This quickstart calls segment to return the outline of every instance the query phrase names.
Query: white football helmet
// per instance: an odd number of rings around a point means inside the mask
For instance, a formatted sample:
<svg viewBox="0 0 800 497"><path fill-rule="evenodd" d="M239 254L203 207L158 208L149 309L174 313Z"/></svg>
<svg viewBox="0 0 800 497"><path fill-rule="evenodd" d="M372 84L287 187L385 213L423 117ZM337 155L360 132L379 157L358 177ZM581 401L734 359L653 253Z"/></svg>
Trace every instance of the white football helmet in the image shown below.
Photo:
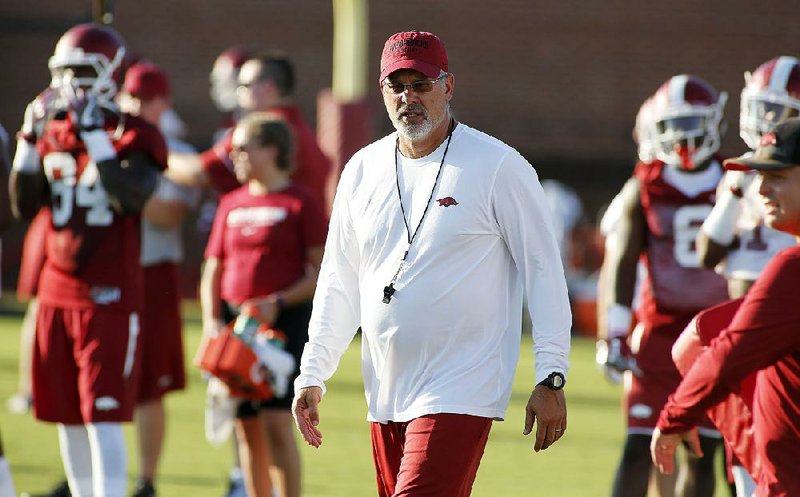
<svg viewBox="0 0 800 497"><path fill-rule="evenodd" d="M662 85L651 98L644 115L653 152L657 158L669 165L688 170L692 170L712 156L720 147L721 124L727 96L725 92L719 93L707 82L696 76L683 74L672 77Z"/></svg>
<svg viewBox="0 0 800 497"><path fill-rule="evenodd" d="M68 101L72 99L79 88L86 92L93 92L102 104L110 104L122 82L123 71L122 67L126 52L124 40L115 30L107 26L91 23L86 23L75 26L64 33L57 43L53 54L49 60L48 64L52 77L50 86L58 91L63 99Z"/></svg>
<svg viewBox="0 0 800 497"><path fill-rule="evenodd" d="M238 75L242 65L253 55L250 51L243 47L232 47L222 52L215 60L210 75L210 95L217 109L223 112L232 112L238 109L238 100L236 92L238 85Z"/></svg>
<svg viewBox="0 0 800 497"><path fill-rule="evenodd" d="M768 131L776 124L790 118L800 116L800 61L794 57L786 56L780 56L761 64L753 73L745 72L745 87L741 94L740 135L749 148L754 149L758 146L762 134Z"/></svg>

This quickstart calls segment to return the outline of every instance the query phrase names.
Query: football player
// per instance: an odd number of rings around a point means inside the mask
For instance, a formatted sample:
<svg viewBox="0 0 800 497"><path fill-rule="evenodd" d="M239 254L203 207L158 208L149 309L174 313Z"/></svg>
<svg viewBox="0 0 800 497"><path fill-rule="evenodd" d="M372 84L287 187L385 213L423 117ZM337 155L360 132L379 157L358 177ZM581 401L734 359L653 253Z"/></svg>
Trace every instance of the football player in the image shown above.
<svg viewBox="0 0 800 497"><path fill-rule="evenodd" d="M645 496L652 467L649 455L649 441L661 408L682 379L671 359L672 344L698 310L726 300L725 280L712 271L700 267L693 240L712 206L713 195L722 173L720 161L714 155L720 144L720 124L726 97L697 76L677 75L665 82L640 110L635 131L640 153L640 161L619 195L619 216L610 231L600 284L599 335L606 340L607 354L600 357L605 368L617 373L625 372L624 406L627 418L627 431L623 453L616 475L612 496ZM684 496L712 495L714 486L713 455L719 443L719 434L710 428L702 436L705 457L688 461L688 476L675 494ZM637 266L641 260L644 266L643 279L636 296ZM635 295L639 301L634 315L638 324L629 337L633 314L631 308Z"/></svg>
<svg viewBox="0 0 800 497"><path fill-rule="evenodd" d="M39 304L33 360L33 408L36 419L57 424L62 457L72 496L124 496L127 484L127 453L121 423L131 421L136 400L138 373L137 349L142 295L140 263L140 212L161 178L159 172L166 167L166 144L157 128L136 117L120 113L112 100L120 83L126 51L122 37L110 27L89 23L75 26L62 34L48 63L52 75L51 88L56 91L55 102L38 122L30 105L19 137L10 182L10 191L14 209L20 216L30 219L43 207L50 206L51 216L46 235L46 256L38 287ZM41 126L41 135L26 132Z"/></svg>
<svg viewBox="0 0 800 497"><path fill-rule="evenodd" d="M238 79L239 72L243 64L254 55L249 49L239 46L233 46L220 53L215 60L209 77L210 85L210 96L217 110L223 113L223 121L218 134L214 137L214 141L218 140L229 130L233 128L243 112L237 97Z"/></svg>
<svg viewBox="0 0 800 497"><path fill-rule="evenodd" d="M728 171L720 184L716 203L697 236L698 254L703 265L709 268L715 268L728 279L729 294L732 299L742 297L755 280L763 267L775 253L796 243L792 235L765 227L763 219L763 206L759 199L758 186L753 180L757 176L754 172ZM800 114L800 61L793 57L784 56L771 59L762 64L752 73L745 73L745 86L741 94L740 135L751 150L756 149L762 135L778 123Z"/></svg>

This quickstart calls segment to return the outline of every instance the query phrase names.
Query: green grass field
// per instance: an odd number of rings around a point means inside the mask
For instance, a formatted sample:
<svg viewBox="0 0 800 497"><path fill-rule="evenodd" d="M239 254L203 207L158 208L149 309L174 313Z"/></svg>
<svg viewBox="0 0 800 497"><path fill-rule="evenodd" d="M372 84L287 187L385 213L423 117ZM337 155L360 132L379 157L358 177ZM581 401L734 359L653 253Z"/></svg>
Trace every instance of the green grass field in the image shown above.
<svg viewBox="0 0 800 497"><path fill-rule="evenodd" d="M494 424L484 458L476 480L473 495L499 497L526 495L576 497L608 495L623 436L623 422L619 406L620 389L606 382L596 370L593 359L594 340L578 337L573 340L572 364L567 387L569 422L567 434L554 447L539 453L533 453L533 438L522 436L525 404L532 386L533 366L531 339L525 336L512 398L506 421ZM304 495L312 497L366 497L375 495L374 477L359 362L359 343L354 342L344 357L337 373L328 385L328 392L321 406L321 428L326 439L319 450L302 445L301 451L304 465ZM190 365L188 390L168 397L168 432L158 488L160 496L222 497L226 488L226 477L231 457L230 446L215 448L207 443L203 434L203 412L205 386L197 369ZM44 492L63 476L55 427L33 421L30 415L11 415L3 405L0 409L0 431L18 492ZM0 398L4 402L16 390L18 342L21 315L0 315ZM199 322L189 318L186 329L186 354L189 362L196 349L200 334ZM130 473L135 476L136 464L134 431L128 426Z"/></svg>

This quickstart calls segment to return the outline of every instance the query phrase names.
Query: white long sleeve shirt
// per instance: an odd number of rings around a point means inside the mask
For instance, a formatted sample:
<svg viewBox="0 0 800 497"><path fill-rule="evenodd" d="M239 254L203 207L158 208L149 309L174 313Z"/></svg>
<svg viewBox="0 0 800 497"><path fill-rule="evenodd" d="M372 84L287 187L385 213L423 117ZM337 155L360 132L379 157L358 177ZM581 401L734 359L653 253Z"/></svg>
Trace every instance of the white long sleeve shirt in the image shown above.
<svg viewBox="0 0 800 497"><path fill-rule="evenodd" d="M396 134L389 135L357 152L345 167L337 191L314 302L308 337L295 387L325 386L358 328L362 328L362 366L369 421L407 421L423 415L445 412L503 419L511 393L513 377L519 355L523 292L527 294L533 327L536 383L553 371L567 373L571 318L564 274L545 197L533 167L513 148L461 123L455 129L430 206L411 248L404 268L395 284L396 292L388 305L382 302L384 288L391 281L409 244L398 195L395 170ZM413 161L398 154L402 199L411 233L417 227L431 192L444 149L444 143L428 156Z"/></svg>

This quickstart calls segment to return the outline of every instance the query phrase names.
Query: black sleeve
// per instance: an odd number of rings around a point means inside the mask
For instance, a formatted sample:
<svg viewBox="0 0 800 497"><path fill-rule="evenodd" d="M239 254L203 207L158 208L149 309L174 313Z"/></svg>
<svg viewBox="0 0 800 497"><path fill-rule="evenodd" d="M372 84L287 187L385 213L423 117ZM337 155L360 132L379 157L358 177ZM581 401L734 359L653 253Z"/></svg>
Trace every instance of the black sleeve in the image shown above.
<svg viewBox="0 0 800 497"><path fill-rule="evenodd" d="M99 176L108 196L110 204L119 214L126 215L139 213L154 190L160 174L157 165L149 156L141 152L135 152L122 159L114 159L103 161L97 164Z"/></svg>

